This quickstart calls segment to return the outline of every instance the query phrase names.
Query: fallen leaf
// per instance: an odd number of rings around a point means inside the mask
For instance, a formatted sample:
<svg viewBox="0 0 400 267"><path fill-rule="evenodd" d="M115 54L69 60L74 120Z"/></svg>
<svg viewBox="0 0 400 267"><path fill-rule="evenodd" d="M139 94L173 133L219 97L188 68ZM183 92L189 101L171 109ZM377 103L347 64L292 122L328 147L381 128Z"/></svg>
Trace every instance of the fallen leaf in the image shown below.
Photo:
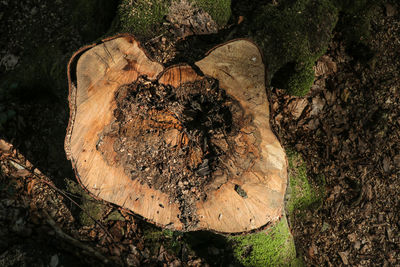
<svg viewBox="0 0 400 267"><path fill-rule="evenodd" d="M340 252L338 253L342 260L345 265L348 265L349 263L347 257L349 253L347 251L345 252Z"/></svg>
<svg viewBox="0 0 400 267"><path fill-rule="evenodd" d="M9 143L2 139L0 139L0 149L3 153L10 152L12 148L12 144Z"/></svg>
<svg viewBox="0 0 400 267"><path fill-rule="evenodd" d="M336 72L337 72L337 65L332 59L332 58L327 55L324 55L318 60L316 66L314 66L314 68L315 76L319 76L332 74Z"/></svg>
<svg viewBox="0 0 400 267"><path fill-rule="evenodd" d="M316 115L323 109L325 104L325 100L321 98L319 96L314 98L313 98L312 102L312 106L311 115Z"/></svg>
<svg viewBox="0 0 400 267"><path fill-rule="evenodd" d="M301 115L306 107L308 103L308 101L307 100L303 98L299 98L294 100L288 104L288 109L292 116L296 119L298 119Z"/></svg>

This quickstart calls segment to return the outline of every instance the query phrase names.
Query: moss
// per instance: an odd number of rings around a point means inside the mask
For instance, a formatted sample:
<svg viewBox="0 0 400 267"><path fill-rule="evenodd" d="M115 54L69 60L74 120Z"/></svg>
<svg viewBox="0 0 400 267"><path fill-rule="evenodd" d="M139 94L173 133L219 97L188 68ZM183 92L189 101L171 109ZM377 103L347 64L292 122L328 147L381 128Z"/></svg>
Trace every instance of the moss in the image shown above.
<svg viewBox="0 0 400 267"><path fill-rule="evenodd" d="M288 213L290 217L294 215L294 211L299 210L304 210L313 206L321 204L322 199L323 195L323 190L311 185L308 179L306 165L302 158L300 154L291 150L287 151L289 166L289 186L287 192L287 199L286 208Z"/></svg>
<svg viewBox="0 0 400 267"><path fill-rule="evenodd" d="M309 62L303 63L298 63L296 67L296 71L291 75L287 81L287 87L286 87L288 91L291 95L299 96L303 96L307 94L313 84L315 77L315 73L313 68L314 64L314 60Z"/></svg>
<svg viewBox="0 0 400 267"><path fill-rule="evenodd" d="M179 252L183 244L182 240L183 233L177 231L173 231L166 229L160 229L160 228L150 224L146 224L143 231L143 235L145 243L153 254L157 254L161 245L163 245L166 250L176 255L180 253Z"/></svg>
<svg viewBox="0 0 400 267"><path fill-rule="evenodd" d="M113 211L109 214L105 220L106 222L109 221L125 221L125 219L118 210L115 210Z"/></svg>
<svg viewBox="0 0 400 267"><path fill-rule="evenodd" d="M286 218L284 216L280 222L265 231L262 231L257 233L240 236L229 237L230 241L233 242L234 254L238 261L245 266L290 266L292 262L297 262L296 256L296 252L293 237L289 230Z"/></svg>
<svg viewBox="0 0 400 267"><path fill-rule="evenodd" d="M80 197L81 205L82 209L79 214L79 220L82 225L87 226L93 225L95 223L94 220L101 220L105 213L106 209L106 205L100 201L96 200L87 193L80 185L73 181L65 178L66 185L67 187L67 191Z"/></svg>
<svg viewBox="0 0 400 267"><path fill-rule="evenodd" d="M225 26L229 19L231 15L231 0L190 0L191 3L207 12L220 27Z"/></svg>
<svg viewBox="0 0 400 267"><path fill-rule="evenodd" d="M132 33L136 35L146 37L150 37L159 34L163 29L161 24L168 11L169 1L167 0L139 0L135 1L127 0L123 0L118 9L118 14L120 19L120 23L121 31L126 32Z"/></svg>
<svg viewBox="0 0 400 267"><path fill-rule="evenodd" d="M137 1L123 0L119 6L118 11L118 15L120 22L119 26L120 30L119 31L132 33L145 38L149 38L160 34L168 30L162 24L166 15L167 15L171 0L139 0ZM211 0L189 0L191 3L207 12L216 22L220 27L224 26L228 21L231 15L231 8L230 10L231 0L219 0L215 1Z"/></svg>
<svg viewBox="0 0 400 267"><path fill-rule="evenodd" d="M270 80L278 70L291 62L296 66L292 73L287 75L292 76L290 83L286 83L286 88L295 93L304 94L307 88L309 89L311 84L311 80L310 76L311 70L310 64L313 64L321 55L325 53L332 36L332 32L338 19L339 9L328 0L316 1L318 0L303 0L291 1L287 0L281 2L280 5L267 4L261 8L247 24L249 33L261 47L266 58L269 77Z"/></svg>
<svg viewBox="0 0 400 267"><path fill-rule="evenodd" d="M314 60L309 62L305 62L298 63L294 62L290 62L281 68L275 74L271 82L272 86L280 88L286 88L288 92L292 95L299 96L303 96L307 94L310 88L313 84L315 77L313 66L314 66Z"/></svg>
<svg viewBox="0 0 400 267"><path fill-rule="evenodd" d="M346 44L346 48L349 55L362 63L367 63L373 65L376 60L376 56L370 47L370 41L372 37L371 24L372 19L376 17L376 12L379 12L380 6L385 1L381 0L356 0L352 1L346 0L338 0L341 7L341 16L337 26L337 31L340 31L342 37Z"/></svg>

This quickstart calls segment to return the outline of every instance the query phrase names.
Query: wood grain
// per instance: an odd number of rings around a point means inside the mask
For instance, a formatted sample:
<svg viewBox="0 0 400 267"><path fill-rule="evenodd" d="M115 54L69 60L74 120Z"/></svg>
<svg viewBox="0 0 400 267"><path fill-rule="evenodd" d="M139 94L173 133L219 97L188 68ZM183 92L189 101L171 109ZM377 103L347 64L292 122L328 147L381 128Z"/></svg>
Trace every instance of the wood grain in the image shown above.
<svg viewBox="0 0 400 267"><path fill-rule="evenodd" d="M181 64L164 69L162 65L149 59L144 50L132 36L121 36L106 40L98 45L89 47L74 56L69 67L70 74L70 124L65 143L65 149L76 173L77 179L86 190L96 197L113 203L131 211L160 226L182 231L197 230L207 230L226 233L247 232L277 221L282 215L287 179L287 161L284 151L270 128L268 102L265 85L265 69L260 52L256 45L246 40L235 40L214 48L205 58L196 63L197 67L207 76L217 79L221 87L244 108L248 121L244 122L236 138L235 154L226 163L229 175L223 179L217 179L205 201L198 201L196 205L198 224L188 228L177 218L180 213L179 206L170 200L168 195L130 178L126 175L121 165L108 163L96 148L96 144L99 134L114 121L113 111L116 107L114 94L121 85L132 83L141 75L145 75L152 80L158 80L160 83L176 87L186 82L192 82L203 77L195 72L189 65ZM248 161L250 153L257 160ZM110 151L106 157L112 158L114 152ZM112 151L112 143L105 145ZM245 195L238 194L238 188L243 191Z"/></svg>

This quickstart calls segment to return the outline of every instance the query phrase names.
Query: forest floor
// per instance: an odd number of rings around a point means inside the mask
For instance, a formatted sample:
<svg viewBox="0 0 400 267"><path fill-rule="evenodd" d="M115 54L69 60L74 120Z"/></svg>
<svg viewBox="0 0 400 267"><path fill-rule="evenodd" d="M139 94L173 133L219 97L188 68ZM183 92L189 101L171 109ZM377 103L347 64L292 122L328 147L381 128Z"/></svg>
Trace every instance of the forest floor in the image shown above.
<svg viewBox="0 0 400 267"><path fill-rule="evenodd" d="M395 266L399 264L400 226L399 216L400 212L400 122L400 61L400 17L387 17L379 10L376 17L372 22L373 36L370 46L375 53L374 57L365 62L346 52L346 45L338 35L332 40L328 53L321 58L317 64L319 74L310 93L304 98L289 97L281 90L273 88L271 98L274 128L281 138L285 147L293 147L302 154L307 163L309 176L317 182L324 177L326 199L318 210L310 210L300 217L296 216L292 227L297 249L303 251L307 264L319 266L337 266L342 264L354 266Z"/></svg>
<svg viewBox="0 0 400 267"><path fill-rule="evenodd" d="M307 163L307 172L311 183L322 185L325 193L322 204L304 212L298 212L289 223L295 240L297 250L307 265L324 266L350 265L355 266L400 266L400 178L400 6L395 4L390 12L384 8L376 10L371 26L372 36L369 46L374 55L366 59L362 51L351 51L340 34L336 33L326 54L317 62L316 80L309 94L301 98L287 95L284 90L274 88L270 90L271 122L284 147L299 152ZM13 94L0 96L0 111L8 114L0 126L0 266L79 266L91 264L174 266L220 266L235 265L231 249L216 235L205 233L187 235L157 228L106 203L95 203L76 184L70 163L66 160L63 145L68 118L67 91L54 93L49 88L35 90L36 83L31 90L18 90ZM7 26L1 29L1 74L5 75L21 62L29 45L36 46L41 44L38 40L65 44L65 54L58 56L64 59L84 43L75 29L65 30L68 18L62 14L67 6L62 0L53 5L48 1L29 1L24 7L10 1L1 1L0 6L14 12L0 14L0 20ZM30 30L29 26L44 29L38 33L23 34ZM205 248L204 242L214 244ZM56 34L63 28L63 35Z"/></svg>

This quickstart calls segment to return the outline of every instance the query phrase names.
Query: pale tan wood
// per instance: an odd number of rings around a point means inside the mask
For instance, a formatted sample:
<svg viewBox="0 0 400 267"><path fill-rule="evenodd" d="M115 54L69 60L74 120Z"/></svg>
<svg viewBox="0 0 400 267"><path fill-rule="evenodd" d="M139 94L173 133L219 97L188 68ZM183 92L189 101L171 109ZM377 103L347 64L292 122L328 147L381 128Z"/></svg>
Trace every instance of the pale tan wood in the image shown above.
<svg viewBox="0 0 400 267"><path fill-rule="evenodd" d="M204 74L219 80L220 86L230 95L240 102L246 112L252 119L255 128L242 129L242 135L252 134L257 136L261 153L260 157L253 167L239 176L229 177L229 182L224 184L217 190L210 193L206 201L197 205L201 229L211 229L222 232L241 232L253 230L276 221L282 216L287 179L287 160L283 149L270 128L269 119L269 108L265 85L265 69L260 51L257 46L247 40L235 40L214 49L202 60L195 63ZM235 190L235 184L240 186L247 194L247 198L241 197Z"/></svg>
<svg viewBox="0 0 400 267"><path fill-rule="evenodd" d="M146 75L151 79L155 79L163 69L161 65L149 59L133 38L129 37L121 37L103 43L92 48L85 52L79 57L76 70L77 82L74 102L75 112L74 124L72 126L70 141L67 145L70 150L71 156L78 178L83 186L91 193L97 197L133 211L153 222L176 229L182 229L182 224L176 216L179 212L177 204L169 204L169 197L164 193L151 189L145 184L141 185L138 181L132 181L125 173L122 166L111 166L105 163L99 151L95 150L99 134L114 119L113 110L117 107L113 95L120 85L131 83L136 80L139 75Z"/></svg>
<svg viewBox="0 0 400 267"><path fill-rule="evenodd" d="M163 66L149 59L136 41L129 35L108 40L80 54L76 66L76 83L70 83L70 104L71 110L70 125L66 140L66 151L73 164L78 179L85 188L95 196L130 210L137 214L158 225L177 230L208 230L227 233L233 233L250 231L274 222L282 216L283 206L283 197L286 189L287 175L287 163L285 153L270 128L268 102L265 85L265 70L260 51L253 43L245 40L238 40L230 42L214 49L203 59L196 64L205 75L219 80L220 87L241 104L248 118L252 118L251 123L244 124L235 139L235 152L239 157L233 157L226 162L228 172L219 176L209 185L207 199L196 203L198 224L187 227L177 218L180 214L179 206L171 202L168 195L129 178L119 164L112 164L114 155L112 140L105 139L103 146L107 151L106 157L111 162L106 162L96 147L99 134L114 120L113 111L116 107L114 95L119 86L135 81L139 75L146 75L151 79L157 79L161 83L177 87L186 82L192 82L203 77L195 72L189 65L176 65L164 70ZM257 160L248 165L246 153L257 155ZM246 197L241 196L234 187L239 186L246 193ZM170 142L174 142L178 133L173 133Z"/></svg>

